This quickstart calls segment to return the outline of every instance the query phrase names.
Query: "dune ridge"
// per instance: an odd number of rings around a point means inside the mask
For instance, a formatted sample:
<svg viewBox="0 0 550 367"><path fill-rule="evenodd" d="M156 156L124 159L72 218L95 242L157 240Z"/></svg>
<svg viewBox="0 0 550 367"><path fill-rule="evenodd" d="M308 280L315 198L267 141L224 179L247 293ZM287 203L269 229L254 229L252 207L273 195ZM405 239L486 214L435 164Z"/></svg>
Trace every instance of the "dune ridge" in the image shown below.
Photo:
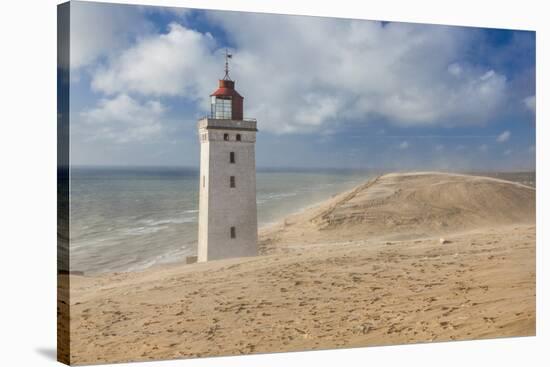
<svg viewBox="0 0 550 367"><path fill-rule="evenodd" d="M383 239L409 239L419 237L440 235L487 226L491 227L508 225L514 223L533 223L535 219L535 189L519 183L489 177L433 172L414 172L382 175L337 196L309 210L287 217L281 222L260 231L260 248L265 254L288 249L287 245L299 241L303 243L337 242L344 238L348 240Z"/></svg>

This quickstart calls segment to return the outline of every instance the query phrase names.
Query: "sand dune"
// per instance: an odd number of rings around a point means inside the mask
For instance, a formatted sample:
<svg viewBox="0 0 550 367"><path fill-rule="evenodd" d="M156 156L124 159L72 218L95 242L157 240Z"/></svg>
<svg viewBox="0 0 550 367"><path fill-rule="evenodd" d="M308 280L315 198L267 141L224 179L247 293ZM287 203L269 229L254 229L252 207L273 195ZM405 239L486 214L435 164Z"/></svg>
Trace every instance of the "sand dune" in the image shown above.
<svg viewBox="0 0 550 367"><path fill-rule="evenodd" d="M260 236L263 256L217 261L204 264L164 266L137 273L108 274L92 277L71 275L71 362L76 364L285 351L528 335L535 334L535 190L523 185L495 179L449 174L424 173L385 175L286 219L282 223L262 230ZM439 240L443 235L448 242L443 245Z"/></svg>
<svg viewBox="0 0 550 367"><path fill-rule="evenodd" d="M383 175L304 212L289 217L280 223L261 231L261 247L265 254L287 249L295 243L317 243L338 242L342 240L387 239L406 239L439 235L476 228L523 223L533 223L535 219L535 189L518 183L487 177L431 172L405 173Z"/></svg>

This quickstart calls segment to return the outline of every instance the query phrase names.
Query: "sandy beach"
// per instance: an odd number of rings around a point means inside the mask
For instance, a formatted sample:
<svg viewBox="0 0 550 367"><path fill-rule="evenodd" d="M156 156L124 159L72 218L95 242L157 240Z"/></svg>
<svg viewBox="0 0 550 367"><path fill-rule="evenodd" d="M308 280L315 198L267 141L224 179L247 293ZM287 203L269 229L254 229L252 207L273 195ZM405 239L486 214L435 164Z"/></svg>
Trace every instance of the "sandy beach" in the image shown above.
<svg viewBox="0 0 550 367"><path fill-rule="evenodd" d="M260 256L188 265L178 264L156 267L140 272L103 274L95 276L70 276L71 331L70 360L72 364L86 364L289 351L535 335L535 188L526 185L497 178L428 172L383 175L308 209L287 217L277 224L261 229L259 239Z"/></svg>

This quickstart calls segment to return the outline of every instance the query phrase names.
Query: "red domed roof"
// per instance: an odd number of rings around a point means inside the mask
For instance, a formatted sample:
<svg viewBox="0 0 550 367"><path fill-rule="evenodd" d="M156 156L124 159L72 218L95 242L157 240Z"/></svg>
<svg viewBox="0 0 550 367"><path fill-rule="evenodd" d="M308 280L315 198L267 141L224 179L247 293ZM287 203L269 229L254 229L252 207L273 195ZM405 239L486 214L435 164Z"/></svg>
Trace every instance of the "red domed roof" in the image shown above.
<svg viewBox="0 0 550 367"><path fill-rule="evenodd" d="M234 89L234 84L235 82L231 80L227 80L221 79L223 80L219 80L219 85L218 89L211 94L211 96L222 97L224 96L229 97L236 97L242 99L244 98Z"/></svg>

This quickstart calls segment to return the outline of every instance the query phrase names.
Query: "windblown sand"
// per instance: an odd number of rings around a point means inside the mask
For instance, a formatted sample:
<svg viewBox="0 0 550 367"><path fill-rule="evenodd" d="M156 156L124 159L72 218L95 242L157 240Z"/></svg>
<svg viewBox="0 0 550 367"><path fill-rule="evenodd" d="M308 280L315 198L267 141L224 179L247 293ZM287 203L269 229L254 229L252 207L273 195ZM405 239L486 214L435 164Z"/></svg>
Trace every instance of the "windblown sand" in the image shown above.
<svg viewBox="0 0 550 367"><path fill-rule="evenodd" d="M80 364L273 352L531 335L535 333L535 189L516 183L485 177L434 173L384 175L305 211L288 217L279 224L260 230L261 256L189 265L176 265L153 268L143 272L71 277L71 363Z"/></svg>

